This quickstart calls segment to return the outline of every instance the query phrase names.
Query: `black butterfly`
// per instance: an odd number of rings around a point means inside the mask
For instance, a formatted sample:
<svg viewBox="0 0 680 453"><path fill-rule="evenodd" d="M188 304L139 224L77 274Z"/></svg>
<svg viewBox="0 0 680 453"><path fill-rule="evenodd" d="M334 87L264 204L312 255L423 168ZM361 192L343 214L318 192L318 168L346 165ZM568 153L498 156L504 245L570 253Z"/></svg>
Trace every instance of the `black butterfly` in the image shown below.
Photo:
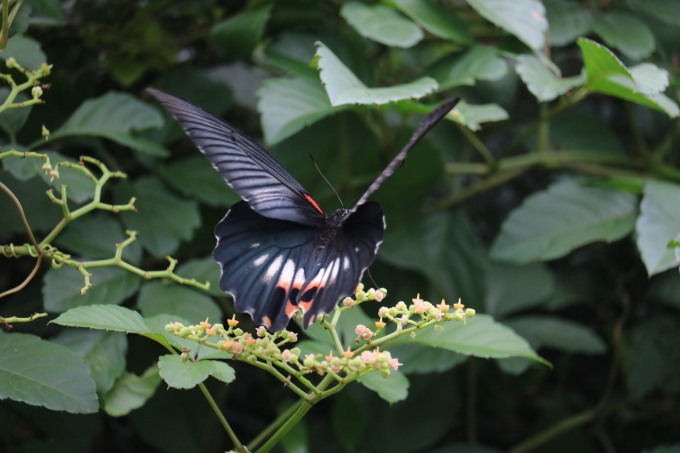
<svg viewBox="0 0 680 453"><path fill-rule="evenodd" d="M372 262L382 241L385 224L382 210L378 204L367 200L404 159L408 151L439 121L454 107L458 99L448 101L426 117L408 143L369 187L352 209L341 208L328 217L319 205L288 171L264 149L240 131L219 118L186 101L155 89L148 89L174 116L194 143L226 181L245 200L234 204L214 230L218 242L212 256L221 266L220 289L233 295L236 311L249 313L255 321L274 331L283 329L297 310L303 310L305 328L319 316L332 310L340 298L353 294L364 272Z"/></svg>

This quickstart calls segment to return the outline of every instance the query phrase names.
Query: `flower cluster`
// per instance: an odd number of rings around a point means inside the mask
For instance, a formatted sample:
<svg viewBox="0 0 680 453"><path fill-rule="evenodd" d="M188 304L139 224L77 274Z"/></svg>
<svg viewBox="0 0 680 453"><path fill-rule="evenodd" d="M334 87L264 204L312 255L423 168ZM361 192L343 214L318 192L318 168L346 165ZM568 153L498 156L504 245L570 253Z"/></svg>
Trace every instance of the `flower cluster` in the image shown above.
<svg viewBox="0 0 680 453"><path fill-rule="evenodd" d="M381 319L376 322L374 330L362 324L356 326L357 344L363 339L366 343L354 349L342 346L336 333L335 353L323 354L303 354L302 348L294 346L299 336L294 332L286 330L272 333L261 325L254 333L245 332L238 326L239 322L233 317L224 324L211 324L207 320L193 326L185 326L180 323L167 324L166 330L175 335L198 342L207 346L229 353L232 359L244 361L268 370L292 388L297 388L289 381L292 376L311 389L313 385L303 377L308 374L329 375L343 384L354 380L369 372L380 371L383 376L388 376L392 370L397 370L402 364L388 352L381 350L380 346L398 336L410 332L413 336L415 330L437 324L448 320L463 321L475 315L474 309L465 309L460 300L451 307L444 300L436 305L421 299L419 295L408 305L402 300L392 307L381 307L378 313ZM334 330L338 317L342 312L363 302L373 300L382 301L388 292L384 289L366 289L360 284L354 298L348 297L343 300L342 307L338 307L331 320L327 318L323 322L326 329ZM391 332L376 338L389 322L396 327Z"/></svg>
<svg viewBox="0 0 680 453"><path fill-rule="evenodd" d="M465 309L460 300L453 304L453 308L442 299L441 303L435 305L418 297L412 299L412 304L408 305L402 301L398 302L395 306L391 307L384 306L379 309L378 313L380 320L375 322L375 330L361 324L356 327L355 332L359 338L368 341L377 336L387 325L385 319L397 326L397 332L402 331L404 327L409 326L420 328L428 326L446 320L461 321L466 322L466 319L475 316L475 310L470 308Z"/></svg>
<svg viewBox="0 0 680 453"><path fill-rule="evenodd" d="M357 355L348 348L336 357L331 351L328 355L316 354L307 354L301 357L303 351L298 347L285 347L298 341L298 334L287 330L271 333L261 325L253 335L237 327L238 321L233 318L228 320L226 328L223 324L212 324L207 321L201 322L197 325L185 326L177 322L166 325L166 331L178 336L199 342L208 346L230 353L232 359L265 365L273 365L297 376L313 373L320 375L330 374L340 381L351 381L368 372L378 370L385 376L389 375L390 370L396 370L401 365L388 351L366 350ZM213 337L222 337L216 341L212 340Z"/></svg>

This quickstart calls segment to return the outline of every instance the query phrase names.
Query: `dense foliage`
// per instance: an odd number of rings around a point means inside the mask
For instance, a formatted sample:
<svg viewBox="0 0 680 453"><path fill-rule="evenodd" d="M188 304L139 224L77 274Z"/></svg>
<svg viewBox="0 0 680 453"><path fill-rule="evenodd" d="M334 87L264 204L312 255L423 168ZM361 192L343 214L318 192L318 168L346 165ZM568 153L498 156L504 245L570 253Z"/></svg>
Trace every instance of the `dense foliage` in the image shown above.
<svg viewBox="0 0 680 453"><path fill-rule="evenodd" d="M300 395L246 361L197 360L194 371L166 350L197 349L195 342L172 339L163 326L171 322L224 322L234 314L230 298L217 289L218 269L209 257L214 243L212 228L237 199L168 115L144 90L151 85L193 101L261 140L330 213L340 204L316 166L348 206L354 202L404 143L420 118L445 99L460 95L462 102L413 152L375 196L385 210L388 229L370 277L390 291L381 304L394 307L401 300L461 301L479 314L466 322L430 326L390 344L384 359L401 361L398 371L363 375L312 407L275 449L288 452L391 452L680 451L680 277L678 273L680 230L680 39L680 4L675 0L504 0L266 1L2 0L1 58L7 62L0 91L0 321L0 451L215 452L235 448L206 400L220 409L240 438L259 445L290 417ZM371 300L343 313L343 323L329 327L336 339L365 348L353 326L377 315L380 305ZM300 349L326 354L323 328L313 325ZM244 331L256 331L246 315L236 315ZM223 358L198 348L200 358Z"/></svg>

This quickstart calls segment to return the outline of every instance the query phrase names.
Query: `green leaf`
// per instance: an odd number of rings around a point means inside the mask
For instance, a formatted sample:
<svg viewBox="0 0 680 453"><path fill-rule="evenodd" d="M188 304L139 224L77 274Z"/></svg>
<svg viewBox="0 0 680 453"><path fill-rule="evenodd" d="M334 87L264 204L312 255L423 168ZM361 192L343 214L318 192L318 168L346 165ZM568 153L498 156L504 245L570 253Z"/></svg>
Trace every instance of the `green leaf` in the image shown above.
<svg viewBox="0 0 680 453"><path fill-rule="evenodd" d="M525 339L516 334L512 329L495 321L491 316L478 314L473 318L469 319L466 323L460 322L450 322L440 325L444 328L440 330L431 327L420 331L413 337L401 337L395 341L399 344L415 343L427 346L444 349L462 354L485 358L496 358L523 357L547 364L545 360L538 356Z"/></svg>
<svg viewBox="0 0 680 453"><path fill-rule="evenodd" d="M651 95L664 92L669 84L669 75L667 71L649 63L642 63L629 69L631 75L639 92L644 94Z"/></svg>
<svg viewBox="0 0 680 453"><path fill-rule="evenodd" d="M112 388L115 382L125 371L127 347L127 338L123 334L116 332L109 332L101 330L83 330L69 329L64 331L52 340L56 343L65 346L82 358L89 367L93 378L96 384L97 394L104 394Z"/></svg>
<svg viewBox="0 0 680 453"><path fill-rule="evenodd" d="M114 191L115 199L119 202L127 202L132 196L137 197L136 206L137 212L121 212L121 216L125 225L129 229L141 232L138 240L144 248L155 256L165 256L174 252L182 240L188 240L192 238L194 230L200 226L201 218L196 202L182 199L168 191L165 186L156 179L149 177L139 179L133 183L119 184Z"/></svg>
<svg viewBox="0 0 680 453"><path fill-rule="evenodd" d="M148 325L138 312L122 307L114 305L92 305L74 308L62 314L51 322L64 326L75 327L83 327L93 329L102 329L116 332L133 333L141 335L151 339L166 347L170 347L170 343L164 338L168 334L164 330L160 331L153 326Z"/></svg>
<svg viewBox="0 0 680 453"><path fill-rule="evenodd" d="M9 30L9 35L10 37L18 34L22 34L27 31L29 24L30 17L32 9L32 2L24 2L22 3L18 3L12 6L10 10L10 14L15 13L15 15L11 23ZM18 10L15 9L18 5Z"/></svg>
<svg viewBox="0 0 680 453"><path fill-rule="evenodd" d="M649 290L646 299L649 299L661 302L677 310L680 310L680 275L675 268L658 276L651 280ZM676 257L678 250L676 247Z"/></svg>
<svg viewBox="0 0 680 453"><path fill-rule="evenodd" d="M448 9L437 2L432 0L392 0L390 1L404 13L433 35L459 43L470 43L471 37L464 23L460 21L452 9Z"/></svg>
<svg viewBox="0 0 680 453"><path fill-rule="evenodd" d="M522 79L531 93L541 102L550 101L572 89L583 84L586 81L583 75L566 78L561 78L560 73L556 74L547 67L537 58L531 55L521 55L517 57L518 64L515 69L517 73Z"/></svg>
<svg viewBox="0 0 680 453"><path fill-rule="evenodd" d="M6 110L0 113L0 127L10 135L16 134L24 125L33 107L29 105L22 108L15 108ZM19 92L13 102L17 103L26 101L30 99L27 93ZM0 104L4 103L10 92L8 88L0 88Z"/></svg>
<svg viewBox="0 0 680 453"><path fill-rule="evenodd" d="M594 24L594 30L604 41L608 46L613 47L619 50L627 56L633 59L638 60L648 57L655 49L655 44L654 35L645 22L634 16L621 11L613 11L596 18Z"/></svg>
<svg viewBox="0 0 680 453"><path fill-rule="evenodd" d="M110 215L100 216L95 214L80 218L68 225L65 231L58 236L55 242L59 247L79 256L91 259L103 259L115 257L116 245L127 238L119 221L114 220ZM142 250L138 243L134 242L123 249L123 258L132 263L137 263L141 260Z"/></svg>
<svg viewBox="0 0 680 453"><path fill-rule="evenodd" d="M630 0L627 2L635 8L660 20L672 25L680 26L680 4L675 0Z"/></svg>
<svg viewBox="0 0 680 453"><path fill-rule="evenodd" d="M579 247L592 242L602 240L609 242L619 239L632 231L637 214L635 197L630 194L609 189L585 185L577 180L565 179L550 186L547 190L536 193L526 199L522 205L513 211L503 224L501 232L491 248L491 254L494 259L523 264L538 260L548 260L561 257Z"/></svg>
<svg viewBox="0 0 680 453"><path fill-rule="evenodd" d="M474 85L476 80L483 80L496 81L503 77L507 74L507 64L505 60L499 56L496 50L492 47L480 46L473 46L469 50L446 57L437 62L427 70L427 74L436 79L440 86L440 90L445 90L464 85Z"/></svg>
<svg viewBox="0 0 680 453"><path fill-rule="evenodd" d="M320 72L320 76L332 105L337 106L347 104L383 104L404 99L420 98L438 89L437 81L429 77L422 77L410 83L395 86L378 88L369 88L354 75L348 67L344 65L332 51L322 43L318 42L316 55Z"/></svg>
<svg viewBox="0 0 680 453"><path fill-rule="evenodd" d="M425 275L436 290L439 296L448 299L462 298L464 302L483 299L485 293L486 253L474 227L461 211L448 211L419 217L413 226L403 222L387 228L384 243L381 247L380 259L398 267L420 271Z"/></svg>
<svg viewBox="0 0 680 453"><path fill-rule="evenodd" d="M0 58L6 60L11 57L15 58L20 65L26 69L32 70L36 70L40 68L42 64L47 63L47 58L39 43L31 38L20 35L15 35L8 40L5 48L0 53Z"/></svg>
<svg viewBox="0 0 680 453"><path fill-rule="evenodd" d="M210 360L206 360L195 362L190 360L185 362L180 355L172 354L168 354L160 357L158 363L160 377L167 383L169 387L181 389L189 389L194 387L205 380L209 375L217 375L220 380L227 383L233 381L235 376L230 366L225 363Z"/></svg>
<svg viewBox="0 0 680 453"><path fill-rule="evenodd" d="M63 190L61 186L65 185L67 198L77 203L81 203L93 199L96 188L95 183L82 172L73 168L63 166L59 168L59 177L53 179L42 171L39 173L42 179L50 185L54 190L56 198L60 198ZM49 157L53 166L58 162L65 162L76 163L76 160L62 155L56 152L48 151L46 153Z"/></svg>
<svg viewBox="0 0 680 453"><path fill-rule="evenodd" d="M620 135L608 127L604 119L600 116L583 111L567 110L555 116L551 121L550 126L549 149L561 152L567 155L581 156L579 160L584 160L592 156L598 159L603 159L605 155L609 155L615 162L625 155ZM530 146L534 152L539 152L540 140L537 134L530 138Z"/></svg>
<svg viewBox="0 0 680 453"><path fill-rule="evenodd" d="M274 79L268 79L258 91L259 100L258 109L262 114L262 124L265 140L269 144L277 143L287 138L309 125L325 117L335 113L350 106L336 108L331 105L327 95L318 79L296 78L278 78Z"/></svg>
<svg viewBox="0 0 680 453"><path fill-rule="evenodd" d="M644 195L640 207L640 215L636 222L637 246L649 275L653 275L678 265L674 250L667 247L669 241L675 238L680 231L680 212L677 208L680 204L680 185L656 181L648 181L645 185Z"/></svg>
<svg viewBox="0 0 680 453"><path fill-rule="evenodd" d="M149 335L155 333L149 327L139 313L124 307L113 305L91 305L75 308L63 313L51 322L59 325L73 327L81 327L93 329L102 329L115 332L134 333L142 335Z"/></svg>
<svg viewBox="0 0 680 453"><path fill-rule="evenodd" d="M163 124L163 118L157 109L127 94L111 92L98 98L87 100L72 114L62 126L50 135L50 140L73 136L93 136L106 138L145 154L161 157L165 156L169 153L163 147L152 141L132 136L131 132L154 128L160 128Z"/></svg>
<svg viewBox="0 0 680 453"><path fill-rule="evenodd" d="M120 417L126 415L132 411L141 407L152 397L161 381L158 371L158 367L155 364L146 370L143 375L139 376L126 372L118 379L113 387L102 399L102 407L107 414L116 417Z"/></svg>
<svg viewBox="0 0 680 453"><path fill-rule="evenodd" d="M212 376L221 381L225 383L231 383L235 378L235 372L233 368L225 362L219 361L212 361L213 365L213 370L211 373Z"/></svg>
<svg viewBox="0 0 680 453"><path fill-rule="evenodd" d="M680 443L676 443L669 445L664 445L653 447L652 449L648 449L642 450L642 453L680 453Z"/></svg>
<svg viewBox="0 0 680 453"><path fill-rule="evenodd" d="M644 94L650 87L662 85L666 76L661 75L663 71L656 71L656 77L648 78L653 73L647 65L643 71L638 70L637 76L642 84L641 90L629 69L610 51L605 47L593 41L583 38L579 38L578 43L582 50L586 72L586 88L591 91L603 93L643 105L663 112L674 118L680 115L680 109L676 103L661 93L651 94Z"/></svg>
<svg viewBox="0 0 680 453"><path fill-rule="evenodd" d="M391 404L404 400L408 396L409 380L404 374L397 371L392 370L388 377L383 377L380 372L372 372L362 376L359 380L360 383L371 390L375 391L381 398Z"/></svg>
<svg viewBox="0 0 680 453"><path fill-rule="evenodd" d="M204 156L198 155L175 161L158 169L166 182L176 190L191 199L213 206L221 206L228 207L240 200L239 196L232 190Z"/></svg>
<svg viewBox="0 0 680 453"><path fill-rule="evenodd" d="M61 209L49 200L45 193L46 187L41 187L35 180L19 181L10 174L5 172L2 176L2 182L7 185L21 202L25 214L33 231L51 231L54 227L63 217ZM0 224L0 230L4 233L18 233L24 235L26 231L18 213L16 205L6 196L0 196L0 212L2 212L2 220Z"/></svg>
<svg viewBox="0 0 680 453"><path fill-rule="evenodd" d="M528 359L520 357L510 357L512 358L500 359L497 362L498 367L505 373L515 376L519 376L520 375L536 363Z"/></svg>
<svg viewBox="0 0 680 453"><path fill-rule="evenodd" d="M140 283L140 277L122 269L111 267L106 267L87 269L91 276L90 280L95 286L89 289L85 295L80 294L80 290L84 284L83 275L74 268L64 266L59 269L49 269L45 275L42 289L45 309L51 312L60 313L75 307L97 304L120 304L137 291Z"/></svg>
<svg viewBox="0 0 680 453"><path fill-rule="evenodd" d="M535 306L545 301L554 289L554 277L545 265L538 263L533 263L521 266L505 263L491 262L488 272L487 281L487 294L485 308L485 312L496 317L500 317Z"/></svg>
<svg viewBox="0 0 680 453"><path fill-rule="evenodd" d="M534 348L544 346L567 352L596 355L605 354L607 346L591 329L572 321L551 316L532 315L519 317L505 321L506 324L529 341Z"/></svg>
<svg viewBox="0 0 680 453"><path fill-rule="evenodd" d="M157 88L187 100L218 116L224 114L233 105L234 95L231 85L235 82L232 78L237 70L237 66L221 66L217 69L199 69L194 66L183 65L169 68L153 85ZM160 110L166 120L166 127L171 126L177 136L172 136L173 140L185 136L181 128L167 111L158 104ZM154 104L158 103L153 99ZM235 71L230 74L230 70Z"/></svg>
<svg viewBox="0 0 680 453"><path fill-rule="evenodd" d="M239 60L247 57L251 55L259 43L263 34L267 22L268 22L273 4L264 4L254 8L246 10L223 21L215 25L210 32L210 42L222 59L229 61Z"/></svg>
<svg viewBox="0 0 680 453"><path fill-rule="evenodd" d="M593 22L593 18L592 14L583 4L574 2L567 0L545 0L546 13L549 25L549 38L551 46L565 46L575 41L578 37L586 35L590 32Z"/></svg>
<svg viewBox="0 0 680 453"><path fill-rule="evenodd" d="M474 131L481 129L481 123L501 121L508 119L509 115L503 108L496 104L471 105L462 99L447 117L458 123L463 125Z"/></svg>
<svg viewBox="0 0 680 453"><path fill-rule="evenodd" d="M82 359L65 347L28 334L14 333L3 335L0 344L0 400L7 398L36 406L42 406L51 410L75 413L96 413L98 406L94 380L90 376L89 369Z"/></svg>
<svg viewBox="0 0 680 453"><path fill-rule="evenodd" d="M176 273L186 278L194 278L200 282L208 281L210 285L209 293L213 295L224 296L225 294L219 287L220 269L220 265L211 258L201 258L182 262L177 268Z"/></svg>
<svg viewBox="0 0 680 453"><path fill-rule="evenodd" d="M31 5L35 11L44 15L44 18L39 18L33 17L32 20L35 23L39 21L39 23L49 25L65 25L64 14L61 8L60 0L32 0Z"/></svg>
<svg viewBox="0 0 680 453"><path fill-rule="evenodd" d="M194 324L209 318L211 322L218 322L222 317L221 310L211 298L193 289L175 284L168 284L158 281L154 281L145 284L139 294L137 305L146 318L164 313L180 317Z"/></svg>
<svg viewBox="0 0 680 453"><path fill-rule="evenodd" d="M178 316L165 313L161 313L153 316L144 318L146 324L151 332L155 332L164 338L165 342L180 351L185 348L191 352L191 357L194 358L202 354L204 349L208 349L216 353L217 351L199 344L194 341L176 336L165 329L166 325L177 322L187 326L192 325L189 321Z"/></svg>
<svg viewBox="0 0 680 453"><path fill-rule="evenodd" d="M510 2L506 0L466 0L468 4L476 10L480 15L514 35L534 50L539 51L543 48L545 35L548 25L543 4L537 0L514 0Z"/></svg>
<svg viewBox="0 0 680 453"><path fill-rule="evenodd" d="M45 161L42 159L34 157L24 157L8 156L1 160L3 169L10 173L15 178L20 181L27 181L34 177L39 175L45 171L41 168ZM20 145L12 145L11 147L2 149L6 151L11 149L20 152L28 152L28 149ZM11 113L12 111L5 111L0 116L0 123L5 113ZM14 111L20 111L27 110L29 109L15 109Z"/></svg>
<svg viewBox="0 0 680 453"><path fill-rule="evenodd" d="M416 24L397 13L393 8L381 4L369 5L353 1L343 4L340 11L341 16L362 36L388 46L408 48L413 46L423 38L423 32Z"/></svg>
<svg viewBox="0 0 680 453"><path fill-rule="evenodd" d="M632 398L641 399L655 390L665 394L680 394L680 381L676 378L680 372L680 324L676 318L664 317L657 315L634 326L628 344L627 367L627 382Z"/></svg>
<svg viewBox="0 0 680 453"><path fill-rule="evenodd" d="M396 358L403 364L399 369L400 372L407 374L413 373L418 374L441 373L451 369L467 360L467 356L443 349L427 347L417 344L403 344L390 348L391 355Z"/></svg>
<svg viewBox="0 0 680 453"><path fill-rule="evenodd" d="M359 451L357 447L361 441L362 435L369 426L366 415L360 402L349 392L345 392L342 398L337 398L331 409L331 419L334 433L338 443L342 445L345 451Z"/></svg>

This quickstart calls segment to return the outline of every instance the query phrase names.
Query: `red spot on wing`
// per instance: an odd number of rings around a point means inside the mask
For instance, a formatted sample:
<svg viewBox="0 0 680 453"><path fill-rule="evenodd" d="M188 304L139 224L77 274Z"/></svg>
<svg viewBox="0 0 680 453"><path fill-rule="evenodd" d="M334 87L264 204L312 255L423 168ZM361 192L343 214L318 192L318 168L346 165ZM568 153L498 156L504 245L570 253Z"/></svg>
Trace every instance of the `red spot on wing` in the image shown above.
<svg viewBox="0 0 680 453"><path fill-rule="evenodd" d="M306 194L304 194L305 199L317 210L320 214L325 216L325 214L324 212L319 205L310 195Z"/></svg>
<svg viewBox="0 0 680 453"><path fill-rule="evenodd" d="M267 316L263 316L262 321L264 325L268 328L271 327L272 323L271 319Z"/></svg>

